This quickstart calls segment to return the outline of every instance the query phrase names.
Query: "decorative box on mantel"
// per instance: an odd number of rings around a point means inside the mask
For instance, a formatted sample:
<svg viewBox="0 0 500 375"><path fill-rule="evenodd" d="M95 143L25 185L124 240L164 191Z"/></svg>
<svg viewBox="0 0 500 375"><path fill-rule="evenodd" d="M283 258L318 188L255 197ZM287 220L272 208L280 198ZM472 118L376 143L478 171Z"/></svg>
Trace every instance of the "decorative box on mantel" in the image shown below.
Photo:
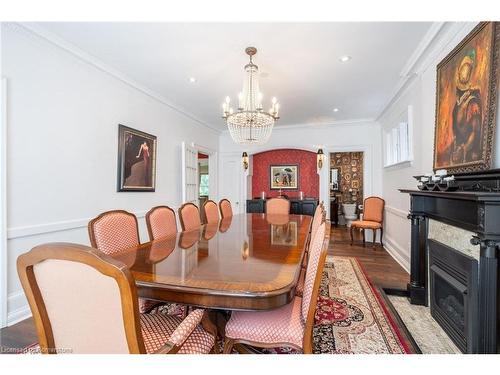
<svg viewBox="0 0 500 375"><path fill-rule="evenodd" d="M470 353L497 353L498 325L498 247L500 240L500 173L487 173L460 179L460 190L453 192L410 190L399 190L411 196L411 205L408 217L411 221L411 270L408 291L411 304L430 306L432 315L462 351ZM440 223L456 228L439 230L449 232L441 236L437 235ZM433 230L429 231L430 220L435 221ZM468 237L470 245L466 246L463 236ZM457 229L457 234L453 234L453 229Z"/></svg>

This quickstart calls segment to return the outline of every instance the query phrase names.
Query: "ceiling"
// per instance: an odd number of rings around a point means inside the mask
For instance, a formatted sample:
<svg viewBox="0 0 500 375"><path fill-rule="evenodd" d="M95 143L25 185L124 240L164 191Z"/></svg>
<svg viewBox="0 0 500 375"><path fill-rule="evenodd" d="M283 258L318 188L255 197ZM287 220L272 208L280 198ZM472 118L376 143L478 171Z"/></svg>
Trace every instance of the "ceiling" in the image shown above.
<svg viewBox="0 0 500 375"><path fill-rule="evenodd" d="M244 51L246 46L254 46L259 50L254 60L260 68L260 84L266 110L272 96L277 96L281 106L279 125L290 125L316 123L333 123L341 121L376 118L390 99L400 79L400 72L432 24L428 22L360 22L338 23L40 23L36 24L86 52L204 122L220 130L225 128L221 115L221 104L228 94L235 102L243 82L243 67L248 61ZM338 60L344 54L353 58L344 64ZM195 83L190 82L191 77L197 78Z"/></svg>

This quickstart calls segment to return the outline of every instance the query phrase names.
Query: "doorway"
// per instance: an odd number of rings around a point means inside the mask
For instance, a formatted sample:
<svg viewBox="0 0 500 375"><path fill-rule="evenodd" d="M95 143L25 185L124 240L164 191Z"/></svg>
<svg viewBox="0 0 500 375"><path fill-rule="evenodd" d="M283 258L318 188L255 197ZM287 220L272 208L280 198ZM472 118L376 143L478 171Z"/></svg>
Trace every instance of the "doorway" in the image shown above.
<svg viewBox="0 0 500 375"><path fill-rule="evenodd" d="M329 178L330 194L330 219L333 225L350 227L351 222L358 219L362 209L364 193L364 152L360 151L354 151L352 152L334 152L330 153L330 174Z"/></svg>
<svg viewBox="0 0 500 375"><path fill-rule="evenodd" d="M210 185L209 162L209 155L198 151L198 185L199 189L198 193L199 207L202 207L205 202L209 199L210 193Z"/></svg>

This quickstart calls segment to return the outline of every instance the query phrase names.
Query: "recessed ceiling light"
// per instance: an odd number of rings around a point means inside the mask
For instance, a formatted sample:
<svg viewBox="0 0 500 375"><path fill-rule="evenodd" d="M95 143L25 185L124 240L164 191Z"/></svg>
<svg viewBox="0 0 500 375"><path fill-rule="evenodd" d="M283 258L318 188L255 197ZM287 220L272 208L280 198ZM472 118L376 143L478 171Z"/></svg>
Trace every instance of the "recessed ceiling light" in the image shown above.
<svg viewBox="0 0 500 375"><path fill-rule="evenodd" d="M342 56L338 59L342 62L346 62L352 59L352 57L347 55L343 55L345 56Z"/></svg>
<svg viewBox="0 0 500 375"><path fill-rule="evenodd" d="M196 82L196 78L194 77L190 77L189 80L191 83L195 83Z"/></svg>
<svg viewBox="0 0 500 375"><path fill-rule="evenodd" d="M333 112L337 112L340 110L338 108L334 108L333 111Z"/></svg>

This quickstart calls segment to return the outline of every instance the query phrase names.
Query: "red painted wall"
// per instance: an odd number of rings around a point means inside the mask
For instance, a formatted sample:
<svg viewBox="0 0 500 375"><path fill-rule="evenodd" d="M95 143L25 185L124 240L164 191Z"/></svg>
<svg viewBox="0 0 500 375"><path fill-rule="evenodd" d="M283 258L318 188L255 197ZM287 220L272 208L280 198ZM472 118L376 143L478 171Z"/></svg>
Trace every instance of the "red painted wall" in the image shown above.
<svg viewBox="0 0 500 375"><path fill-rule="evenodd" d="M263 190L266 192L266 197L274 197L279 194L279 190L270 190L270 165L298 165L298 190L283 190L282 193L292 197L299 197L301 191L303 191L305 197L319 197L319 176L317 173L316 160L316 153L297 149L281 149L263 152L253 155L252 197L260 197Z"/></svg>

